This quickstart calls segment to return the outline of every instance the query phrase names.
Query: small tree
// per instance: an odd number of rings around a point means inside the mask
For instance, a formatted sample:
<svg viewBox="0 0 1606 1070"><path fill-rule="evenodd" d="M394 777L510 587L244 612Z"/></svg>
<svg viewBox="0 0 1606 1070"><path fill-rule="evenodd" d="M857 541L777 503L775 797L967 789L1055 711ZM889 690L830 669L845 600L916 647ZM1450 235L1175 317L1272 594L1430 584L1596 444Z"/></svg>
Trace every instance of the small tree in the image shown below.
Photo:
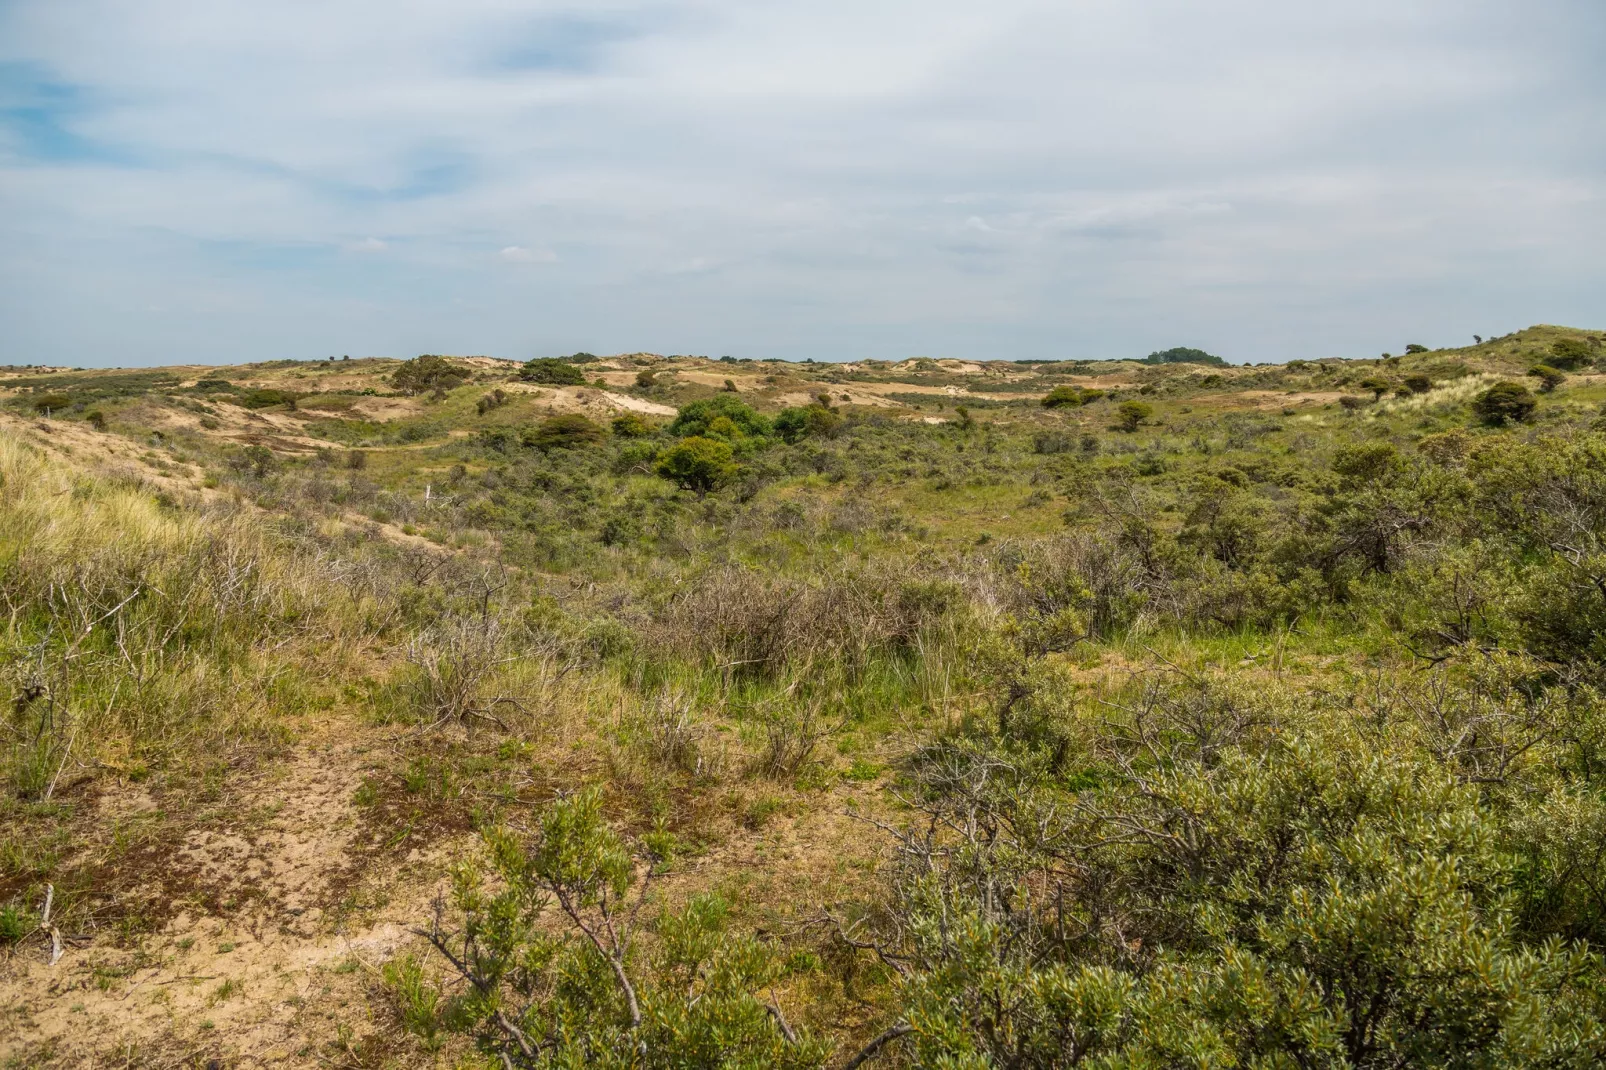
<svg viewBox="0 0 1606 1070"><path fill-rule="evenodd" d="M445 1002L416 959L404 956L386 967L385 975L404 1027L432 1041L442 1031L472 1036L482 1052L508 1068L576 1066L659 1068L759 1066L795 1070L823 1067L830 1045L790 1026L778 1005L757 995L783 977L786 968L768 944L728 932L729 905L717 896L696 896L678 912L661 912L654 926L658 938L650 956L637 941L640 916L666 846L650 835L643 859L605 823L600 790L593 788L548 806L531 840L502 827L484 833L492 874L471 863L453 871L452 905L461 927L446 928L446 903L437 901L433 925L423 932L461 984L461 991ZM555 902L567 931L551 933L545 914Z"/></svg>
<svg viewBox="0 0 1606 1070"><path fill-rule="evenodd" d="M1151 406L1146 403L1134 400L1128 400L1120 404L1117 408L1117 415L1119 427L1126 432L1135 432L1141 424L1152 416L1153 410Z"/></svg>
<svg viewBox="0 0 1606 1070"><path fill-rule="evenodd" d="M529 361L520 369L519 378L525 381L553 385L584 385L586 381L583 371L572 363L556 358L537 358Z"/></svg>
<svg viewBox="0 0 1606 1070"><path fill-rule="evenodd" d="M422 355L402 364L391 376L392 385L398 390L409 396L428 393L449 391L472 378L469 372L443 357L435 355Z"/></svg>
<svg viewBox="0 0 1606 1070"><path fill-rule="evenodd" d="M704 436L719 417L727 418L742 436L760 436L769 434L771 427L769 421L733 394L722 393L690 403L681 408L667 429L670 433L679 436Z"/></svg>
<svg viewBox="0 0 1606 1070"><path fill-rule="evenodd" d="M1473 409L1483 422L1492 426L1502 426L1508 421L1523 421L1531 415L1538 402L1522 383L1502 380L1483 392L1474 400Z"/></svg>
<svg viewBox="0 0 1606 1070"><path fill-rule="evenodd" d="M774 430L788 443L795 443L807 437L828 437L835 434L841 427L843 417L835 411L817 404L807 406L787 408L777 415L774 422Z"/></svg>
<svg viewBox="0 0 1606 1070"><path fill-rule="evenodd" d="M1430 350L1425 346L1413 343L1406 346L1405 351L1407 355L1411 355L1428 353Z"/></svg>
<svg viewBox="0 0 1606 1070"><path fill-rule="evenodd" d="M1575 370L1579 367L1590 362L1593 356L1591 348L1583 339L1569 337L1557 341L1551 345L1552 359L1550 363L1553 367L1564 370Z"/></svg>
<svg viewBox="0 0 1606 1070"><path fill-rule="evenodd" d="M1370 391L1373 395L1374 402L1380 399L1382 395L1388 391L1392 385L1388 379L1378 376L1364 378L1358 385L1363 389Z"/></svg>
<svg viewBox="0 0 1606 1070"><path fill-rule="evenodd" d="M956 425L959 430L968 432L975 427L975 422L968 408L962 404L955 407L955 413L957 418Z"/></svg>
<svg viewBox="0 0 1606 1070"><path fill-rule="evenodd" d="M641 415L633 412L625 412L614 417L611 423L611 428L614 435L623 438L640 438L650 434L652 429Z"/></svg>
<svg viewBox="0 0 1606 1070"><path fill-rule="evenodd" d="M1403 384L1412 394L1423 394L1429 392L1433 387L1433 382L1427 375L1416 373L1403 377Z"/></svg>
<svg viewBox="0 0 1606 1070"><path fill-rule="evenodd" d="M1083 404L1082 393L1079 388L1069 385L1062 385L1052 389L1041 399L1041 405L1046 408L1075 407Z"/></svg>
<svg viewBox="0 0 1606 1070"><path fill-rule="evenodd" d="M1566 380L1567 376L1561 371L1549 365L1539 364L1529 369L1528 376L1539 379L1541 383L1540 393L1551 393Z"/></svg>
<svg viewBox="0 0 1606 1070"><path fill-rule="evenodd" d="M550 416L535 427L526 430L521 437L524 445L546 451L557 448L577 448L599 444L606 437L603 428L584 416L576 413Z"/></svg>
<svg viewBox="0 0 1606 1070"><path fill-rule="evenodd" d="M693 435L682 439L659 454L656 464L658 474L677 483L684 488L704 494L729 482L737 475L732 448L728 443L714 439Z"/></svg>

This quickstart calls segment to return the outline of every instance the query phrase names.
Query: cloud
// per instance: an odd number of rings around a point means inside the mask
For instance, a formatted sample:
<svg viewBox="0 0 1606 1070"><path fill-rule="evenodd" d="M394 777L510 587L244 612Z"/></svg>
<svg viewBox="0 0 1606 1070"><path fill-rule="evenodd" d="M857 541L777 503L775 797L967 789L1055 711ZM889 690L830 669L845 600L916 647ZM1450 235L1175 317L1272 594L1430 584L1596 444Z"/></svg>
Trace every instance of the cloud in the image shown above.
<svg viewBox="0 0 1606 1070"><path fill-rule="evenodd" d="M499 255L503 260L514 263L546 263L555 262L558 258L556 254L549 250L533 250L519 246L508 246L501 249Z"/></svg>
<svg viewBox="0 0 1606 1070"><path fill-rule="evenodd" d="M78 364L361 352L677 351L834 358L922 353L971 357L1118 356L1187 343L1251 360L1398 348L1401 337L1448 342L1546 320L1601 326L1606 275L1592 237L1606 232L1606 71L1592 53L1606 26L1597 0L1360 0L1326 7L1259 0L1003 0L756 5L735 0L601 0L583 5L530 0L291 0L269 7L240 0L15 0L0 6L0 314L7 324L0 360ZM183 319L147 315L149 305L194 310ZM558 261L563 271L506 270Z"/></svg>

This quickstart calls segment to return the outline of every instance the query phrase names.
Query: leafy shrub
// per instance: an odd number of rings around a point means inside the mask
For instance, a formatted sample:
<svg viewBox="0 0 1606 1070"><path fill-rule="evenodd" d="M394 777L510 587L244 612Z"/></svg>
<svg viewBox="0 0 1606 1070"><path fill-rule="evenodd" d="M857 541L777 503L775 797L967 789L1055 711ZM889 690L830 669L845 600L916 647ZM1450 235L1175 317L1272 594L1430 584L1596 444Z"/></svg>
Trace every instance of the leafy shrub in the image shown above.
<svg viewBox="0 0 1606 1070"><path fill-rule="evenodd" d="M1148 364L1162 364L1185 363L1219 366L1226 366L1227 362L1221 358L1199 349L1184 347L1176 347L1152 353L1141 362Z"/></svg>
<svg viewBox="0 0 1606 1070"><path fill-rule="evenodd" d="M1122 402L1117 408L1118 423L1122 430L1129 432L1135 432L1141 424L1152 416L1153 410L1151 406L1146 403L1133 400Z"/></svg>
<svg viewBox="0 0 1606 1070"><path fill-rule="evenodd" d="M652 428L640 414L632 412L624 412L614 417L610 424L613 435L623 438L636 438L643 437L651 433Z"/></svg>
<svg viewBox="0 0 1606 1070"><path fill-rule="evenodd" d="M645 851L645 877L637 877L636 852L603 821L601 792L593 788L552 804L541 814L539 832L528 841L505 827L484 833L490 869L469 863L454 871L452 901L461 925L446 932L438 915L430 939L462 986L445 1008L409 965L398 966L389 979L408 1028L428 1038L439 1029L472 1037L481 1051L512 1067L596 1066L604 1068L773 1067L785 1070L823 1068L829 1044L789 1025L777 1005L759 997L785 973L784 961L759 939L729 932L729 903L715 895L694 896L680 911L659 914L652 951L643 950L636 920L666 846L660 842ZM545 920L554 904L568 926L555 934Z"/></svg>
<svg viewBox="0 0 1606 1070"><path fill-rule="evenodd" d="M574 449L599 445L606 437L603 429L593 421L577 412L550 416L544 419L537 425L524 431L520 438L525 446L545 451L556 449Z"/></svg>
<svg viewBox="0 0 1606 1070"><path fill-rule="evenodd" d="M448 391L468 381L471 377L470 372L443 357L435 355L422 355L405 362L392 373L391 382L396 389L409 396L414 396L422 393Z"/></svg>
<svg viewBox="0 0 1606 1070"><path fill-rule="evenodd" d="M659 452L655 466L658 474L677 483L683 488L705 493L728 483L736 476L732 447L726 442L696 435L691 435Z"/></svg>
<svg viewBox="0 0 1606 1070"><path fill-rule="evenodd" d="M1551 345L1552 363L1554 367L1565 370L1574 370L1592 361L1594 354L1589 344L1582 339L1570 337L1558 340Z"/></svg>
<svg viewBox="0 0 1606 1070"><path fill-rule="evenodd" d="M251 390L240 397L237 402L247 409L263 409L283 405L293 410L296 408L299 395L292 391L265 388Z"/></svg>
<svg viewBox="0 0 1606 1070"><path fill-rule="evenodd" d="M1539 364L1529 369L1528 376L1540 379L1540 393L1551 393L1566 380L1567 376L1556 368L1547 365Z"/></svg>
<svg viewBox="0 0 1606 1070"><path fill-rule="evenodd" d="M1426 374L1414 373L1405 376L1402 381L1404 386L1413 394L1424 394L1433 389L1433 382Z"/></svg>
<svg viewBox="0 0 1606 1070"><path fill-rule="evenodd" d="M786 442L795 443L809 437L829 437L839 431L842 425L842 416L833 409L823 405L816 404L784 409L775 419L773 429Z"/></svg>
<svg viewBox="0 0 1606 1070"><path fill-rule="evenodd" d="M721 393L708 398L697 400L681 408L667 430L675 436L706 436L715 421L724 418L743 436L767 436L772 430L770 422L735 395L727 393Z"/></svg>
<svg viewBox="0 0 1606 1070"><path fill-rule="evenodd" d="M1428 347L1418 344L1406 344L1405 351L1407 355L1421 354L1430 352Z"/></svg>
<svg viewBox="0 0 1606 1070"><path fill-rule="evenodd" d="M1051 390L1041 399L1041 405L1046 408L1072 407L1081 406L1084 402L1082 391L1079 387L1068 385L1060 385Z"/></svg>
<svg viewBox="0 0 1606 1070"><path fill-rule="evenodd" d="M562 359L552 358L535 358L525 363L519 372L519 378L524 381L555 385L585 385L585 375L579 367Z"/></svg>
<svg viewBox="0 0 1606 1070"><path fill-rule="evenodd" d="M1500 426L1509 421L1521 421L1527 419L1536 407L1537 401L1523 384L1513 381L1503 381L1495 384L1478 395L1473 402L1473 410L1483 422L1492 426Z"/></svg>
<svg viewBox="0 0 1606 1070"><path fill-rule="evenodd" d="M31 400L31 406L36 412L44 413L66 409L72 404L72 398L68 395L56 393L35 396Z"/></svg>

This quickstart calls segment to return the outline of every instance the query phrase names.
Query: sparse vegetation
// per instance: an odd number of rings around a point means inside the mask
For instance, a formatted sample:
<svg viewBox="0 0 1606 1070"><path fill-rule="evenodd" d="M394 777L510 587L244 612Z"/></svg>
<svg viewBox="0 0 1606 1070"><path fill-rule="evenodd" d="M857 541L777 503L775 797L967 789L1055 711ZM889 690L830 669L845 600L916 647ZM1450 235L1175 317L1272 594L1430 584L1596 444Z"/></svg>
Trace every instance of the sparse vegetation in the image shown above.
<svg viewBox="0 0 1606 1070"><path fill-rule="evenodd" d="M284 362L203 373L9 373L0 436L0 698L0 989L34 1063L129 1060L83 1021L179 1022L144 1042L177 1063L277 1007L294 1010L306 1053L335 1065L690 1066L1590 1066L1606 1059L1606 911L1595 885L1606 829L1600 745L1606 738L1606 389L1547 356L1587 331L1537 328L1463 350L1250 367L1182 361L798 364L586 355L586 379L534 379L526 363L437 358L462 378L446 388L415 361ZM654 372L642 395L592 389L640 371ZM240 406L262 391L300 402Z"/></svg>

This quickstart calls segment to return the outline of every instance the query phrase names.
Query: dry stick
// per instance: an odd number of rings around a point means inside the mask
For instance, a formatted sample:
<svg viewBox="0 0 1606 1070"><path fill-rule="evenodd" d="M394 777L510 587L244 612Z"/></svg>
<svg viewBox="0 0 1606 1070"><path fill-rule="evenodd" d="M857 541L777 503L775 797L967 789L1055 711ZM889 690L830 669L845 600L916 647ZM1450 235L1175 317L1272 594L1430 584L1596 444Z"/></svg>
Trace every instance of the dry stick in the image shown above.
<svg viewBox="0 0 1606 1070"><path fill-rule="evenodd" d="M877 1054L887 1044L913 1031L913 1027L905 1023L899 1023L889 1028L873 1039L840 1069L843 1070L854 1070Z"/></svg>

